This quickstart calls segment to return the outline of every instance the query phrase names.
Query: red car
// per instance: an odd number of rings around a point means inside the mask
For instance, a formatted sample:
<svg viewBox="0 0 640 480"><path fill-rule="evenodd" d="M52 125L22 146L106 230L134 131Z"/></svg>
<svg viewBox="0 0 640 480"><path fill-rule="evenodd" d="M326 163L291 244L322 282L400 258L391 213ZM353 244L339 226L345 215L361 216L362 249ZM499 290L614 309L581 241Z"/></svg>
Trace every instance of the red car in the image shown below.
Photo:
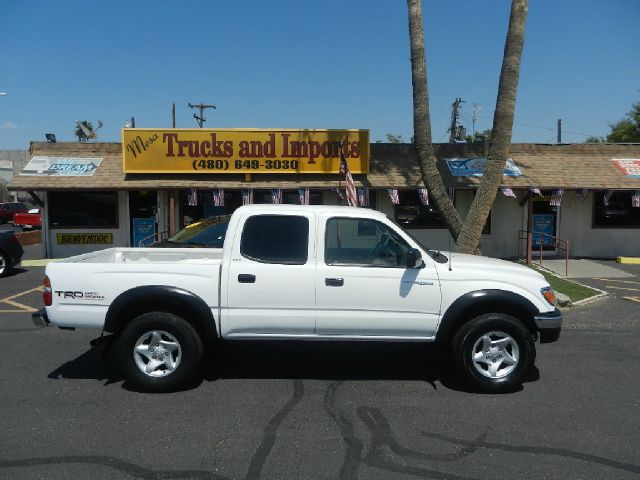
<svg viewBox="0 0 640 480"><path fill-rule="evenodd" d="M28 209L27 209L26 205L20 202L9 202L5 203L0 203L0 224L8 222L13 221L13 218L16 213L27 213Z"/></svg>
<svg viewBox="0 0 640 480"><path fill-rule="evenodd" d="M13 223L15 227L21 227L23 231L26 230L41 229L41 212L39 208L28 210L28 213L16 213L13 219Z"/></svg>

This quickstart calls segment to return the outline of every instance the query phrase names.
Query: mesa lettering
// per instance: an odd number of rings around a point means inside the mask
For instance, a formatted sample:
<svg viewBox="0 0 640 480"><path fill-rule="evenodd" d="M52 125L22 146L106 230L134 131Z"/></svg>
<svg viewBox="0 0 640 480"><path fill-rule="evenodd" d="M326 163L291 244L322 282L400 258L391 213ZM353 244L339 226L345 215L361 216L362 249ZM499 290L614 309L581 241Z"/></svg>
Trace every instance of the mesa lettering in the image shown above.
<svg viewBox="0 0 640 480"><path fill-rule="evenodd" d="M76 234L64 233L62 234L57 234L57 242L59 245L66 244L113 244L113 233L80 233Z"/></svg>

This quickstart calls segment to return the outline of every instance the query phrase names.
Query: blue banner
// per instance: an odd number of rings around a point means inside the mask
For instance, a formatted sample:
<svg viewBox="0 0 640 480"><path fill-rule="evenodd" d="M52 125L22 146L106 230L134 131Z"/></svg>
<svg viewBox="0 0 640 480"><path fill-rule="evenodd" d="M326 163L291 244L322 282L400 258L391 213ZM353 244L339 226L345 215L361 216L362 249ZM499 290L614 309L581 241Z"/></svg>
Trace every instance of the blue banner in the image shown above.
<svg viewBox="0 0 640 480"><path fill-rule="evenodd" d="M150 217L148 218L133 218L133 246L135 247L152 245L155 239L152 235L156 234L155 217ZM142 244L139 243L144 240Z"/></svg>

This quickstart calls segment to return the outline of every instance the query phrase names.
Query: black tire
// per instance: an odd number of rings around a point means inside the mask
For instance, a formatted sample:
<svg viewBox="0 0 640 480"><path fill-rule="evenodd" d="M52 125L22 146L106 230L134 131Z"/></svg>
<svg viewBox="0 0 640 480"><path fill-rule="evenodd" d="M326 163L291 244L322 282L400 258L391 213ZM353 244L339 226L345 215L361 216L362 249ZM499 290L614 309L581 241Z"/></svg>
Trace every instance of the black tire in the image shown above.
<svg viewBox="0 0 640 480"><path fill-rule="evenodd" d="M523 379L532 367L535 359L535 347L533 335L520 321L509 315L498 313L492 313L479 316L461 326L452 341L452 350L459 374L466 383L474 389L489 393L500 393L513 391L521 385Z"/></svg>
<svg viewBox="0 0 640 480"><path fill-rule="evenodd" d="M9 258L4 252L0 251L0 278L6 276L9 272L11 270L12 266L10 263Z"/></svg>
<svg viewBox="0 0 640 480"><path fill-rule="evenodd" d="M203 352L202 341L194 328L182 318L166 312L152 312L141 315L130 322L121 333L116 345L116 353L122 372L130 385L142 391L155 392L163 392L174 391L186 385L200 369ZM148 367L152 370L147 374L143 369Z"/></svg>

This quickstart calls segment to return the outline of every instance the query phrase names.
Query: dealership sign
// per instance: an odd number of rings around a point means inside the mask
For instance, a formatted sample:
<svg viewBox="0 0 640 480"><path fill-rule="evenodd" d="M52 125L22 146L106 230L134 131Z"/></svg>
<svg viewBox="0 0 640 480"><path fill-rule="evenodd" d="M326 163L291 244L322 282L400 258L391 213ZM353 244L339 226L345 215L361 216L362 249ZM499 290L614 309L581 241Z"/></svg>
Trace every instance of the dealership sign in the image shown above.
<svg viewBox="0 0 640 480"><path fill-rule="evenodd" d="M629 178L640 178L640 159L612 159L612 161L617 168L622 171L625 176Z"/></svg>
<svg viewBox="0 0 640 480"><path fill-rule="evenodd" d="M342 151L351 173L367 173L369 168L369 130L281 130L229 129L123 129L122 140L124 172L129 173L275 173L298 173L309 174L338 173L340 169L340 155Z"/></svg>
<svg viewBox="0 0 640 480"><path fill-rule="evenodd" d="M482 176L487 163L487 158L483 157L473 157L471 158L453 158L445 159L452 176ZM522 172L512 159L508 158L505 165L503 175L514 177L522 176Z"/></svg>
<svg viewBox="0 0 640 480"><path fill-rule="evenodd" d="M102 161L102 158L56 157L33 156L21 172L20 175L33 176L92 176Z"/></svg>

